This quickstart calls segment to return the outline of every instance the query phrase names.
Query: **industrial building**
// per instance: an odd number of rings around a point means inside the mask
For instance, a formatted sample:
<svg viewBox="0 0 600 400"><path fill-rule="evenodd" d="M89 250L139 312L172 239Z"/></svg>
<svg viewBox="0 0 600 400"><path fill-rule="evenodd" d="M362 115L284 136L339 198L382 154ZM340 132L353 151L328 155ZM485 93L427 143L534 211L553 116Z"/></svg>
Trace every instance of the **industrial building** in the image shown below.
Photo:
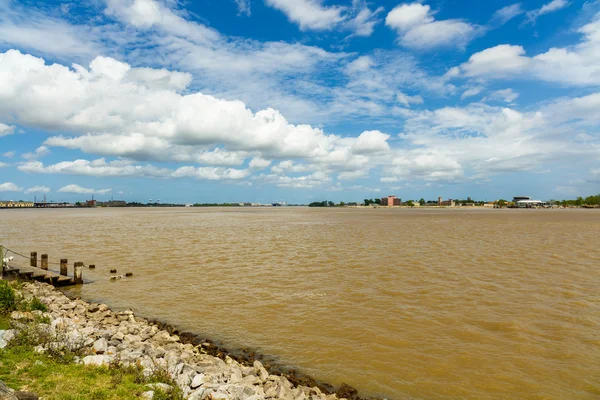
<svg viewBox="0 0 600 400"><path fill-rule="evenodd" d="M397 206L401 206L401 198L397 198L396 196L386 196L388 197L383 197L381 200L381 205L390 207Z"/></svg>

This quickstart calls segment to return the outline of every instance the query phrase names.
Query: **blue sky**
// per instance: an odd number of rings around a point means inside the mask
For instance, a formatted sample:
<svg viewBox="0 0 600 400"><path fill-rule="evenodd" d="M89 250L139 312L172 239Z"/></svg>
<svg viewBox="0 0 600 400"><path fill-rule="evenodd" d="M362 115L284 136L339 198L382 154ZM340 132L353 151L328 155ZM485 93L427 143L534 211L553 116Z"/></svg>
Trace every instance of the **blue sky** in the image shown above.
<svg viewBox="0 0 600 400"><path fill-rule="evenodd" d="M215 202L241 201L302 203L317 200L356 200L393 194L405 199L425 197L496 199L522 194L544 199L583 196L600 192L600 1L503 1L281 0L97 0L86 2L0 0L0 199L31 199L45 195L54 201L115 198L132 201Z"/></svg>

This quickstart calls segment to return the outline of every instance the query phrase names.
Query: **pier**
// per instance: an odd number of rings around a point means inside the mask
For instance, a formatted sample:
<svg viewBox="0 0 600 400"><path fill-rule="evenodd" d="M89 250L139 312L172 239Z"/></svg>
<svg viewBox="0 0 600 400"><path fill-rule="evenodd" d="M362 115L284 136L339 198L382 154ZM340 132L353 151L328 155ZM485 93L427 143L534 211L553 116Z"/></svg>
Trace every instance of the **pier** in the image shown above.
<svg viewBox="0 0 600 400"><path fill-rule="evenodd" d="M40 258L40 263L38 267L38 256L37 252L31 252L29 257L1 246L0 247L0 258L2 261L2 276L7 278L20 279L26 281L32 281L45 282L57 287L71 286L83 284L83 262L74 262L72 277L68 276L68 259L61 259L59 263L50 263L48 259L48 254L42 254ZM55 272L48 269L49 264L60 266L59 273Z"/></svg>

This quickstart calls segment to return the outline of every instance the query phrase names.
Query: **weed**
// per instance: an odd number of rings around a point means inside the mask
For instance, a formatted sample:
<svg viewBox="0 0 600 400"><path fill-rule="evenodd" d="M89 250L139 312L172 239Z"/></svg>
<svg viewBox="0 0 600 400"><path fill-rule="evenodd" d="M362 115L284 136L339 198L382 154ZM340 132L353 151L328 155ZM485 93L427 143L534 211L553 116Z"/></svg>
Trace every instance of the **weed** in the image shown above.
<svg viewBox="0 0 600 400"><path fill-rule="evenodd" d="M5 314L16 310L18 304L16 295L15 291L12 287L8 282L4 280L0 280L0 313Z"/></svg>

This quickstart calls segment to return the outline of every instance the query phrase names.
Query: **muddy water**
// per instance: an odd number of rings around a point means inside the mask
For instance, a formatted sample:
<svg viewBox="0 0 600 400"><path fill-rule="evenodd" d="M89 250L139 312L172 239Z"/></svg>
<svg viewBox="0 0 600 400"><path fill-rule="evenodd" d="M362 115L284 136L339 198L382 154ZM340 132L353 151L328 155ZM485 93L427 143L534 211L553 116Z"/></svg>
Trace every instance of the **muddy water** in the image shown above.
<svg viewBox="0 0 600 400"><path fill-rule="evenodd" d="M2 210L1 244L21 252L49 253L51 263L61 258L97 264L97 271L84 271L84 277L95 281L79 289L82 298L104 302L116 308L130 307L142 315L163 319L180 327L222 340L229 347L252 347L329 383L347 382L366 395L380 395L395 399L430 398L500 399L521 398L556 399L600 397L600 212L593 210L500 210L276 209L187 209ZM108 268L135 273L133 278L110 283Z"/></svg>

